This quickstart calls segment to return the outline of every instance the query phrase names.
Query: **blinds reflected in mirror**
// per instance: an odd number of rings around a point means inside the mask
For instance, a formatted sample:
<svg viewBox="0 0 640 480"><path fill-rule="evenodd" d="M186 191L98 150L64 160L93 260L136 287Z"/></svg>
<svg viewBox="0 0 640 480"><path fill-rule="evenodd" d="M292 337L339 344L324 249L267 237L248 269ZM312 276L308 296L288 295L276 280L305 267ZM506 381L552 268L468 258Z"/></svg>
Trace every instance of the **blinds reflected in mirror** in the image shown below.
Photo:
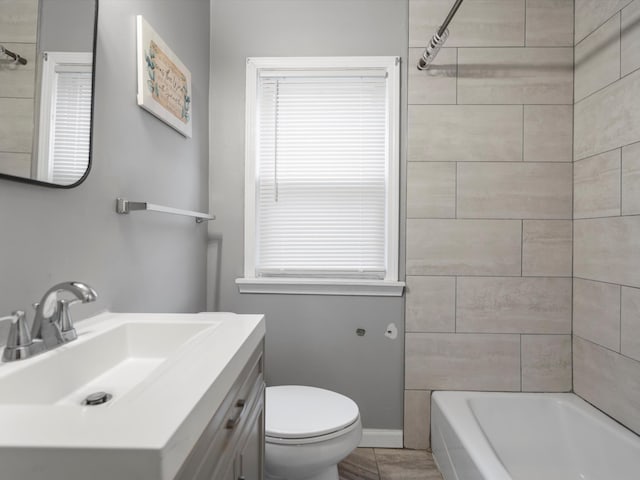
<svg viewBox="0 0 640 480"><path fill-rule="evenodd" d="M91 53L48 52L44 63L42 87L40 138L38 154L38 180L64 185L69 185L78 181L84 174L88 166L90 150L92 84L92 57Z"/></svg>

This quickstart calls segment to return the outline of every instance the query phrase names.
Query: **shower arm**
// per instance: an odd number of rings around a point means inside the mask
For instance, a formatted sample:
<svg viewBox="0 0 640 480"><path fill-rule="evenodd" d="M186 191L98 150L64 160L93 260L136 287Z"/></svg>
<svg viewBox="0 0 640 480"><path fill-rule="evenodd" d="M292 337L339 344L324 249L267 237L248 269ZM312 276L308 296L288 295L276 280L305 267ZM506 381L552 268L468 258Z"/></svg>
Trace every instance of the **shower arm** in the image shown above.
<svg viewBox="0 0 640 480"><path fill-rule="evenodd" d="M433 60L448 37L448 26L457 12L463 0L456 0L444 21L436 33L431 39L428 46L425 49L419 61L417 66L419 70L425 70Z"/></svg>
<svg viewBox="0 0 640 480"><path fill-rule="evenodd" d="M438 31L438 36L442 36L455 15L461 4L463 0L456 0L453 6L449 12L443 23L440 27Z"/></svg>

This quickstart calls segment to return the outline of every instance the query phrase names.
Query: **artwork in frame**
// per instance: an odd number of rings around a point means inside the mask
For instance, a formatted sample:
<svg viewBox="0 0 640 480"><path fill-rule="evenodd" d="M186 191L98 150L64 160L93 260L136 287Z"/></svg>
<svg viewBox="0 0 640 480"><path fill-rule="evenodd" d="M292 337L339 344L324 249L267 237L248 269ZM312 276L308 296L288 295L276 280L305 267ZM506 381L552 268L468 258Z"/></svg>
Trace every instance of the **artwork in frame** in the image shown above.
<svg viewBox="0 0 640 480"><path fill-rule="evenodd" d="M137 97L137 104L166 123L188 138L192 137L192 106L191 73L143 17L138 14L137 19L137 74L138 78Z"/></svg>

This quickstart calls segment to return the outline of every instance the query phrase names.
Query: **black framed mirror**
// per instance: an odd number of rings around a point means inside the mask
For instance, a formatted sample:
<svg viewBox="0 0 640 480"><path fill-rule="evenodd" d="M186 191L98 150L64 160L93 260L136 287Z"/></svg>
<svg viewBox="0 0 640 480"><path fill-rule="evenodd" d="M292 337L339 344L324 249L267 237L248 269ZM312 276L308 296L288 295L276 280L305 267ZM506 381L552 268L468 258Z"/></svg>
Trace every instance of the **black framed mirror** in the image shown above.
<svg viewBox="0 0 640 480"><path fill-rule="evenodd" d="M98 0L5 0L0 3L0 178L56 188L73 188L85 180L91 168L95 53L98 10Z"/></svg>

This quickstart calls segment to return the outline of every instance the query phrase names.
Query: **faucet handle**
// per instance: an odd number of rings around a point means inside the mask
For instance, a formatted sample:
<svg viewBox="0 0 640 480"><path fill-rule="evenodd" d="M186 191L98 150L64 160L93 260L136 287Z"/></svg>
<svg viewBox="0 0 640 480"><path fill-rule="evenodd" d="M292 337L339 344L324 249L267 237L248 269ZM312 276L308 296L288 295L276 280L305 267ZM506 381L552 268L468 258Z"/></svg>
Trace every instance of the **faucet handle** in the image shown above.
<svg viewBox="0 0 640 480"><path fill-rule="evenodd" d="M79 300L70 301L66 300L58 300L57 304L58 308L58 326L60 330L61 335L66 342L74 340L77 338L77 334L72 322L69 311L69 306L75 303L79 303Z"/></svg>
<svg viewBox="0 0 640 480"><path fill-rule="evenodd" d="M11 326L7 341L7 347L16 347L27 346L31 344L32 340L26 320L25 312L19 310L12 312L12 315L0 319L1 320L11 319Z"/></svg>
<svg viewBox="0 0 640 480"><path fill-rule="evenodd" d="M0 319L0 320L11 319L11 325L6 345L3 354L2 360L6 362L23 358L31 355L33 342L26 319L25 312L17 310L13 312L10 316Z"/></svg>

